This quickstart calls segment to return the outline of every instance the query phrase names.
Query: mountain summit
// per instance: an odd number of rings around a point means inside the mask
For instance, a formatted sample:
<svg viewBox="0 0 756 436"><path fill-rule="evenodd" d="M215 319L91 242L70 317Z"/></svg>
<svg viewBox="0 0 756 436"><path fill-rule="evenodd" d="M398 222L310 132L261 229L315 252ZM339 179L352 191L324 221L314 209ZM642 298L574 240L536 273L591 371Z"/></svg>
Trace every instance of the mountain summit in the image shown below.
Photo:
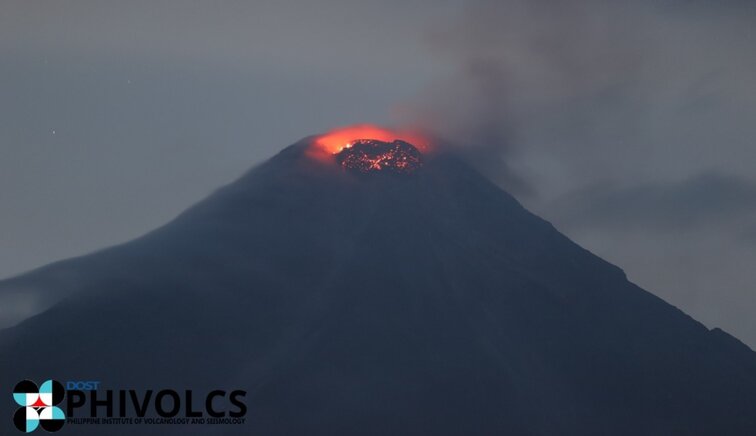
<svg viewBox="0 0 756 436"><path fill-rule="evenodd" d="M339 152L335 154L336 161L346 169L365 173L381 171L410 174L422 166L423 156L415 146L404 141L398 140L387 142L369 139L358 139L349 143Z"/></svg>
<svg viewBox="0 0 756 436"><path fill-rule="evenodd" d="M9 388L21 379L98 380L109 387L160 386L199 389L226 386L247 390L248 423L242 426L108 426L107 434L171 434L362 435L753 435L756 428L756 353L719 329L710 330L660 299L629 282L622 271L572 242L547 222L528 212L513 198L457 158L441 152L427 153L413 141L361 137L383 143L358 143L368 158L392 150L418 157L412 172L351 171L334 152L315 159L311 150L318 137L311 137L291 146L158 229L132 242L52 265L0 283L0 298L27 296L38 314L0 332L0 382ZM71 434L103 434L102 426L76 426ZM10 388L2 401L3 410L12 410Z"/></svg>

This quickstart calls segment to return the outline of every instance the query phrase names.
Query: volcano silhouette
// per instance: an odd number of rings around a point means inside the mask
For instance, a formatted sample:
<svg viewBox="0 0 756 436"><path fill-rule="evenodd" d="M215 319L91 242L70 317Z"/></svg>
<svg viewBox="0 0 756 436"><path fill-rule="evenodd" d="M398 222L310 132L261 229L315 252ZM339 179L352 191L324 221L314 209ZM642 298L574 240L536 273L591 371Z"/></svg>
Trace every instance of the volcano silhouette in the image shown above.
<svg viewBox="0 0 756 436"><path fill-rule="evenodd" d="M104 388L246 389L247 421L244 425L170 426L65 426L72 434L407 435L756 435L756 353L719 329L710 330L672 306L628 281L623 272L567 239L550 224L525 210L515 199L456 158L442 153L424 156L423 165L411 174L383 174L373 177L314 159L306 153L312 137L293 145L155 231L129 243L58 263L0 282L0 296L29 296L38 314L0 332L0 383L7 388L2 410L13 410L10 388L21 379L98 380Z"/></svg>

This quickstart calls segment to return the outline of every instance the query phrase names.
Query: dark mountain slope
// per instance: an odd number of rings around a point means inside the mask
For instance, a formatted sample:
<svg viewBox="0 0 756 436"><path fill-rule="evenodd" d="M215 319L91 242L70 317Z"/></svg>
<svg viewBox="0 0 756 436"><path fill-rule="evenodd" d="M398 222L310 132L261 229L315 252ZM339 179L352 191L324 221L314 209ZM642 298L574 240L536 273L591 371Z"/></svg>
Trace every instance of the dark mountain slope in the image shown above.
<svg viewBox="0 0 756 436"><path fill-rule="evenodd" d="M428 157L424 166L412 174L354 174L307 157L305 139L182 214L173 222L133 242L0 283L0 293L31 287L54 303L52 307L0 333L0 382L9 387L22 378L95 379L110 387L241 388L248 390L248 424L240 427L107 427L108 434L236 433L240 434L617 435L753 435L756 428L756 353L720 330L711 331L670 305L628 282L621 270L582 249L460 161L442 154ZM98 435L103 427L70 426L62 431Z"/></svg>

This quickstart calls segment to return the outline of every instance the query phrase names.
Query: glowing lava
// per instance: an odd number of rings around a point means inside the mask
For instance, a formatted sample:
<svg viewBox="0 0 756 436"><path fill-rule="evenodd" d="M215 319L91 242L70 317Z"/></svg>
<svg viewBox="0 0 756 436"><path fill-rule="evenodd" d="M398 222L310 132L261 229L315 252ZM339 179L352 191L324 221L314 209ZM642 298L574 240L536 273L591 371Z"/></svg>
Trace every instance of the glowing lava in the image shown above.
<svg viewBox="0 0 756 436"><path fill-rule="evenodd" d="M405 130L391 130L368 124L363 124L336 129L316 138L309 151L309 155L322 161L336 162L345 168L358 171L364 173L384 170L397 173L411 173L422 165L422 155L430 150L430 141L418 133Z"/></svg>
<svg viewBox="0 0 756 436"><path fill-rule="evenodd" d="M387 142L391 142L395 140L402 140L412 144L419 150L424 153L428 151L429 145L429 141L420 134L406 130L395 130L383 128L374 125L366 124L360 124L336 129L317 137L314 143L315 147L320 151L333 155L339 152L355 141L361 139L370 139Z"/></svg>
<svg viewBox="0 0 756 436"><path fill-rule="evenodd" d="M422 155L413 145L401 140L396 140L388 142L371 139L359 139L352 142L336 154L337 162L344 168L364 173L376 171L384 171L405 174L411 173L422 166Z"/></svg>

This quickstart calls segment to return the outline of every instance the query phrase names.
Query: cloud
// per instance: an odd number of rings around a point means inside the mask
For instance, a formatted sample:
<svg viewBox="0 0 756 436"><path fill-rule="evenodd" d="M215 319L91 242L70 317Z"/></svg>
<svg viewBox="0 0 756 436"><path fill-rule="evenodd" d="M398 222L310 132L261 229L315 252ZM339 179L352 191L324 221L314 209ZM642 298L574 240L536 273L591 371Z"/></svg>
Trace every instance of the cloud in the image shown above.
<svg viewBox="0 0 756 436"><path fill-rule="evenodd" d="M735 176L714 172L706 172L684 180L666 183L649 183L620 188L599 184L563 198L555 208L565 212L562 222L569 226L594 226L617 227L625 229L629 227L642 228L651 231L662 231L672 229L676 231L691 230L703 226L717 226L730 225L756 212L756 183Z"/></svg>

